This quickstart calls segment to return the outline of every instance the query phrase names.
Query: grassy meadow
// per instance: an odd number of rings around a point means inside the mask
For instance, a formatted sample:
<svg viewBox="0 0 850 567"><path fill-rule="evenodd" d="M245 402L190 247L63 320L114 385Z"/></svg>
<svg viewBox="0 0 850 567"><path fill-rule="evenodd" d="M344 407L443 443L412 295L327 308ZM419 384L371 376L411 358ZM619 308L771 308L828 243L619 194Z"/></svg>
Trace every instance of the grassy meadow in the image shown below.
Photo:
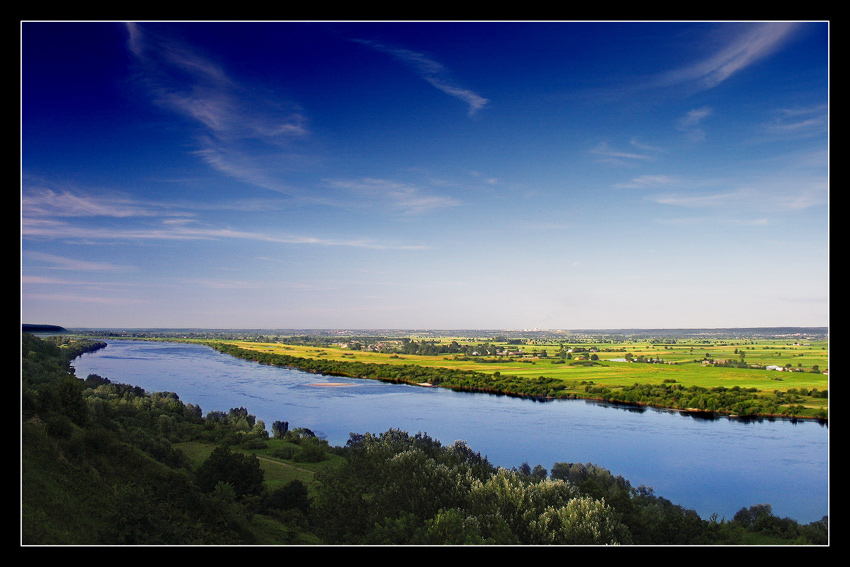
<svg viewBox="0 0 850 567"><path fill-rule="evenodd" d="M283 487L294 480L299 480L307 487L311 494L319 484L315 477L318 471L332 467L341 462L341 457L335 456L328 456L326 460L319 462L300 462L287 458L282 458L278 453L283 449L288 447L297 449L297 445L283 439L273 438L265 442L262 448L242 448L243 452L256 455L264 472L264 481L267 487L272 490ZM196 467L206 460L217 446L213 443L194 441L187 441L174 444L184 452L192 463Z"/></svg>

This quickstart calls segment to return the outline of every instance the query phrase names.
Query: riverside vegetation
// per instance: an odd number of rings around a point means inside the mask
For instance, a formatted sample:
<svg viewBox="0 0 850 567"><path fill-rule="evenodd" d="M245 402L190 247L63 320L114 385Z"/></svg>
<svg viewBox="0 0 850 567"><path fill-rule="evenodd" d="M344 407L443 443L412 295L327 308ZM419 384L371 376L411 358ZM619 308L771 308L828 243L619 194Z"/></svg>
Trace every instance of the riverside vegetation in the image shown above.
<svg viewBox="0 0 850 567"><path fill-rule="evenodd" d="M828 421L828 340L824 329L760 329L717 332L605 334L563 336L532 332L519 339L497 334L484 338L386 336L276 335L260 332L144 332L115 335L124 338L155 338L199 342L231 355L266 364L294 367L308 372L442 387L465 391L528 397L543 400L579 398L747 418L774 417Z"/></svg>
<svg viewBox="0 0 850 567"><path fill-rule="evenodd" d="M76 377L69 363L77 354L103 345L66 337L38 338L25 332L22 336L22 437L21 540L23 545L466 545L622 544L643 545L828 544L828 518L808 524L774 516L769 503L743 507L732 519L701 519L696 513L590 463L555 463L551 471L524 463L510 470L496 467L461 441L447 446L427 436L399 431L353 434L344 447L331 446L308 431L277 420L269 430L244 408L206 412L168 392L151 392L95 375Z"/></svg>

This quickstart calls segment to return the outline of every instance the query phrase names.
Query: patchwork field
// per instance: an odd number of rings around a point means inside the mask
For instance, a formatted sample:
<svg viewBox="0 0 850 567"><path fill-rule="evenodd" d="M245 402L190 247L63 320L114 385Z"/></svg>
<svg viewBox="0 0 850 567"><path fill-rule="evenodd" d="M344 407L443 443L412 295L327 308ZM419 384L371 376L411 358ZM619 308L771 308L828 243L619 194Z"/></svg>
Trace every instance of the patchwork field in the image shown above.
<svg viewBox="0 0 850 567"><path fill-rule="evenodd" d="M513 376L531 381L542 377L556 382L560 390L579 397L590 397L603 389L617 390L638 384L661 385L676 384L682 388L741 389L762 396L784 396L779 401L780 406L798 405L796 415L805 416L819 411L822 417L828 409L828 340L800 341L790 339L690 340L584 341L578 342L526 340L522 344L463 338L422 339L412 336L406 342L389 340L316 344L286 344L282 342L224 341L245 349L308 359L388 365L409 365L474 371L495 376ZM437 354L407 354L399 352L412 342L426 344L431 350L452 349L456 351Z"/></svg>

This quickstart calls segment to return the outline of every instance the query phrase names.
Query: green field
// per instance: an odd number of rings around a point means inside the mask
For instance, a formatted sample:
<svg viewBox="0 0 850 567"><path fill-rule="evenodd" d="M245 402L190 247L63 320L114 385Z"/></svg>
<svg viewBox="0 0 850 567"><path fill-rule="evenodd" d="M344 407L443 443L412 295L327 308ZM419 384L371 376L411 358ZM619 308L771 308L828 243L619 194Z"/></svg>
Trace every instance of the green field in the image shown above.
<svg viewBox="0 0 850 567"><path fill-rule="evenodd" d="M723 388L748 390L759 396L781 396L778 413L786 413L788 407L797 407L793 414L799 417L825 417L828 411L828 398L822 394L828 390L828 340L762 339L679 340L649 340L597 341L588 340L572 343L561 341L529 340L520 345L486 343L494 351L512 351L511 355L483 355L443 354L435 355L401 354L392 351L397 345L382 343L383 352L368 351L376 345L363 345L357 350L341 343L318 346L249 341L222 341L245 349L317 360L347 361L388 365L412 365L470 370L486 374L512 375L530 380L543 377L555 380L563 391L579 397L594 397L589 388L617 390L637 384L676 384L684 388L697 387L711 389ZM459 338L438 338L437 344L480 345L484 340ZM784 370L764 369L770 366L780 367Z"/></svg>
<svg viewBox="0 0 850 567"><path fill-rule="evenodd" d="M287 447L293 447L293 443L277 438L266 440L264 448L254 449L239 449L246 453L256 455L264 472L264 481L270 490L282 487L294 480L300 480L312 494L318 484L315 478L317 471L334 466L341 461L340 457L332 456L320 462L298 462L277 456L275 452ZM213 443L191 441L174 444L189 458L195 468L208 458L217 445Z"/></svg>

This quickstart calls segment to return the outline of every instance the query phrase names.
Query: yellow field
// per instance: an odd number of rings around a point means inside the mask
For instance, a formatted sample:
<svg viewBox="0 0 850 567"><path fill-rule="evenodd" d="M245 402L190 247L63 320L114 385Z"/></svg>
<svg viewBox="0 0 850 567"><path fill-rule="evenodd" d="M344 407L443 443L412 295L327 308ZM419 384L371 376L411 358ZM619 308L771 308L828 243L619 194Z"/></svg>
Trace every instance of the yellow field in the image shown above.
<svg viewBox="0 0 850 567"><path fill-rule="evenodd" d="M828 368L828 343L824 341L798 345L780 341L762 341L752 344L733 344L723 341L710 344L684 343L667 348L647 342L617 343L610 345L596 345L600 364L596 366L573 366L568 363L554 364L558 344L535 344L535 349L548 351L549 357L516 359L510 362L489 363L473 360L456 360L452 354L435 356L399 355L342 348L338 346L318 347L244 341L225 341L243 348L307 358L382 364L409 364L470 370L491 374L495 372L528 377L544 376L558 379L573 387L590 382L600 386L617 387L635 384L657 384L672 380L684 386L757 388L761 392L786 391L791 388L828 390L828 375L822 372ZM800 366L807 371L803 372L705 366L693 360L709 355L714 360L738 360L742 351L747 363ZM663 359L671 364L656 364L617 362L609 359L622 358L626 354ZM815 364L819 366L819 374L808 371ZM530 351L530 345L523 345L523 350Z"/></svg>

